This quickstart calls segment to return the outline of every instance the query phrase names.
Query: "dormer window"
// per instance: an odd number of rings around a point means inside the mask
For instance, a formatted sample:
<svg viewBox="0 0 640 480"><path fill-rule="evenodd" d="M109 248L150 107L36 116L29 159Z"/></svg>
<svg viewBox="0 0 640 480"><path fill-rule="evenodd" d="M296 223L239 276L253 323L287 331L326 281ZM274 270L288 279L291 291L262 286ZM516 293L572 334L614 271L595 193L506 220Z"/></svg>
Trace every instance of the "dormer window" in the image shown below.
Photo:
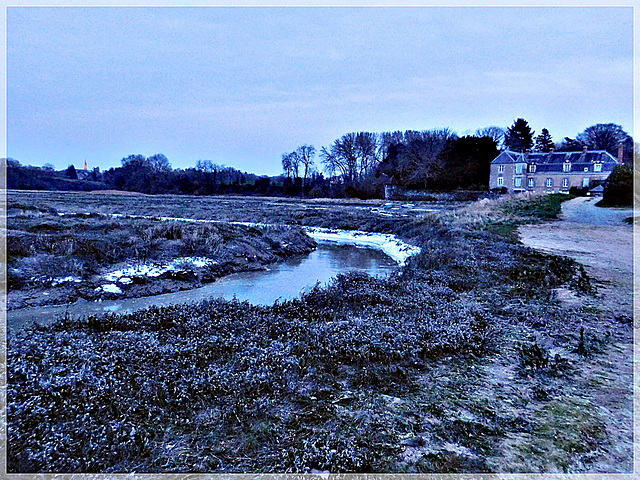
<svg viewBox="0 0 640 480"><path fill-rule="evenodd" d="M570 172L571 170L571 163L569 162L565 162L563 165L563 172Z"/></svg>
<svg viewBox="0 0 640 480"><path fill-rule="evenodd" d="M528 173L535 173L536 169L536 164L534 163L528 165Z"/></svg>
<svg viewBox="0 0 640 480"><path fill-rule="evenodd" d="M594 166L594 172L601 172L602 170L602 163L595 163Z"/></svg>

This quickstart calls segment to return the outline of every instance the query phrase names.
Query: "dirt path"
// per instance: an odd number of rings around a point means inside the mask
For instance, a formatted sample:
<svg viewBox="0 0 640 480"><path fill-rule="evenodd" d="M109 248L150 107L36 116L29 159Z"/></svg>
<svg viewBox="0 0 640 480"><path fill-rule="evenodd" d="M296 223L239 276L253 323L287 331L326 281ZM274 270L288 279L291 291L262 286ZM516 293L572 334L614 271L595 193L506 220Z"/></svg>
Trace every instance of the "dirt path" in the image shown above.
<svg viewBox="0 0 640 480"><path fill-rule="evenodd" d="M592 360L577 381L589 387L586 391L593 402L600 408L606 421L609 444L595 462L585 469L589 472L629 472L633 467L633 403L634 375L634 334L638 339L638 327L632 329L634 281L633 225L623 223L623 219L633 216L633 209L610 209L596 207L597 199L589 198L577 198L564 203L560 220L542 225L526 225L519 229L521 241L526 245L539 250L573 258L585 266L586 270L595 281L597 292L595 299L583 299L573 305L600 309L602 324L592 326L598 331L612 333L611 341L605 352ZM575 297L566 299L570 306ZM638 364L635 368L637 380Z"/></svg>
<svg viewBox="0 0 640 480"><path fill-rule="evenodd" d="M580 197L564 203L560 221L539 225L527 225L519 228L521 242L528 246L547 252L571 257L585 266L590 274L596 280L600 298L604 306L619 314L631 315L633 307L633 226L623 223L623 219L633 216L633 209L613 209L596 207L597 199L593 198Z"/></svg>

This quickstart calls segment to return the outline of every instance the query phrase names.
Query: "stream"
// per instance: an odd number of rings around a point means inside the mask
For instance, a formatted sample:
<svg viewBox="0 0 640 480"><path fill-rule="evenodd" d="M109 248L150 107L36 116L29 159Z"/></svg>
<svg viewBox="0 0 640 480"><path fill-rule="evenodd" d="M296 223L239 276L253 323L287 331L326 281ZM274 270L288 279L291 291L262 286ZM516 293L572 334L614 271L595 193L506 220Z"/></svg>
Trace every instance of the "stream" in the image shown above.
<svg viewBox="0 0 640 480"><path fill-rule="evenodd" d="M380 251L369 248L359 248L354 246L321 244L317 249L307 255L296 256L268 266L267 270L232 274L199 288L154 296L104 301L91 301L81 300L73 304L26 308L7 312L8 335L34 322L45 324L63 316L67 313L73 317L78 317L102 314L107 312L128 313L154 306L163 306L184 303L196 303L206 299L217 298L245 300L253 304L270 305L278 299L285 300L294 298L313 287L316 283L325 284L338 274L353 271L363 272L373 276L386 276L398 269L398 264L390 257Z"/></svg>

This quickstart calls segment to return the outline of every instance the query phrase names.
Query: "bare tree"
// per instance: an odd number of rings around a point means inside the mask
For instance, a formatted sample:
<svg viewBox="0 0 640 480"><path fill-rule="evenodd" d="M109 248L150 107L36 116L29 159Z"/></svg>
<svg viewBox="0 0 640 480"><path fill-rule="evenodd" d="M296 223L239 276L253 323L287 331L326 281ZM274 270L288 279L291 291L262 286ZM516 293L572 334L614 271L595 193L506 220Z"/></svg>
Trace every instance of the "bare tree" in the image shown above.
<svg viewBox="0 0 640 480"><path fill-rule="evenodd" d="M313 165L315 153L315 148L311 145L305 145L299 146L295 153L298 159L299 163L304 166L303 181L302 187L304 187L302 191L304 194L304 189L306 185L306 180L310 169Z"/></svg>
<svg viewBox="0 0 640 480"><path fill-rule="evenodd" d="M147 158L147 160L151 165L154 170L158 172L167 172L171 170L171 166L169 160L163 153L159 153Z"/></svg>
<svg viewBox="0 0 640 480"><path fill-rule="evenodd" d="M395 131L393 132L383 132L380 136L378 155L380 159L384 159L389 154L389 150L392 145L398 145L404 142L404 136L403 132L399 131Z"/></svg>
<svg viewBox="0 0 640 480"><path fill-rule="evenodd" d="M505 129L497 126L489 126L487 127L481 128L476 131L474 136L479 137L490 137L495 141L496 145L501 150L503 147L505 136Z"/></svg>
<svg viewBox="0 0 640 480"><path fill-rule="evenodd" d="M323 146L320 153L327 172L333 174L337 172L342 176L345 183L352 185L359 181L366 175L374 170L377 165L378 155L377 134L368 132L351 132L334 141L329 150Z"/></svg>
<svg viewBox="0 0 640 480"><path fill-rule="evenodd" d="M337 172L342 176L344 182L348 184L352 184L356 181L357 172L356 137L356 133L350 133L334 141L329 150L324 147L321 150L321 156L327 172L334 174Z"/></svg>
<svg viewBox="0 0 640 480"><path fill-rule="evenodd" d="M441 154L450 140L457 139L456 134L448 129L437 129L424 131L405 131L402 142L393 144L380 166L379 171L394 178L400 185L414 186L426 188L432 183L436 182L442 177L444 166Z"/></svg>
<svg viewBox="0 0 640 480"><path fill-rule="evenodd" d="M320 151L320 156L324 165L325 172L332 176L336 176L336 174L340 176L345 180L347 176L347 167L345 162L339 157L333 153L333 145L330 150L323 146Z"/></svg>
<svg viewBox="0 0 640 480"><path fill-rule="evenodd" d="M360 180L376 168L378 159L377 136L375 133L365 132L359 132L356 136L355 143L356 155L358 159L359 166L358 171L358 179Z"/></svg>
<svg viewBox="0 0 640 480"><path fill-rule="evenodd" d="M212 182L214 187L217 183L219 174L225 167L224 165L219 165L214 163L210 160L198 160L196 163L196 169L200 171L212 174Z"/></svg>
<svg viewBox="0 0 640 480"><path fill-rule="evenodd" d="M288 179L290 179L292 175L293 171L293 167L291 161L290 154L283 154L282 157L282 164L283 170L286 174Z"/></svg>
<svg viewBox="0 0 640 480"><path fill-rule="evenodd" d="M597 124L589 127L575 138L589 148L595 150L605 150L616 157L619 144L625 145L625 150L631 152L633 148L633 141L629 135L623 130L621 126L611 123L607 124Z"/></svg>

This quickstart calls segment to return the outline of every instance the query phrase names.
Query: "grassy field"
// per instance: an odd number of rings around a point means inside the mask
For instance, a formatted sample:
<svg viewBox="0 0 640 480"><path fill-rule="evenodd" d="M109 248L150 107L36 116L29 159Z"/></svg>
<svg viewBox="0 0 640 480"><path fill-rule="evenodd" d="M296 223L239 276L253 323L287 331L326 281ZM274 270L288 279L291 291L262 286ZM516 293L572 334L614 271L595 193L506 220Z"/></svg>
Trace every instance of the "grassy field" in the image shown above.
<svg viewBox="0 0 640 480"><path fill-rule="evenodd" d="M632 331L629 323L612 319L598 307L593 287L582 267L568 258L540 254L519 244L514 233L517 224L551 218L558 212L561 197L549 196L519 204L509 199L451 205L437 214L401 207L388 216L378 215L383 202L302 201L224 197L204 198L40 194L32 200L39 208L71 213L81 199L84 212L160 215L344 228L392 233L423 249L398 273L384 280L357 274L340 275L326 288L317 288L297 299L265 307L218 300L191 306L156 308L132 314L71 319L17 333L8 343L8 472L461 472L584 472L612 451L605 414L596 406L593 393L608 383L589 374L617 340L608 330ZM588 300L584 306L565 306L555 297L558 286ZM626 471L630 464L622 462L615 471Z"/></svg>

